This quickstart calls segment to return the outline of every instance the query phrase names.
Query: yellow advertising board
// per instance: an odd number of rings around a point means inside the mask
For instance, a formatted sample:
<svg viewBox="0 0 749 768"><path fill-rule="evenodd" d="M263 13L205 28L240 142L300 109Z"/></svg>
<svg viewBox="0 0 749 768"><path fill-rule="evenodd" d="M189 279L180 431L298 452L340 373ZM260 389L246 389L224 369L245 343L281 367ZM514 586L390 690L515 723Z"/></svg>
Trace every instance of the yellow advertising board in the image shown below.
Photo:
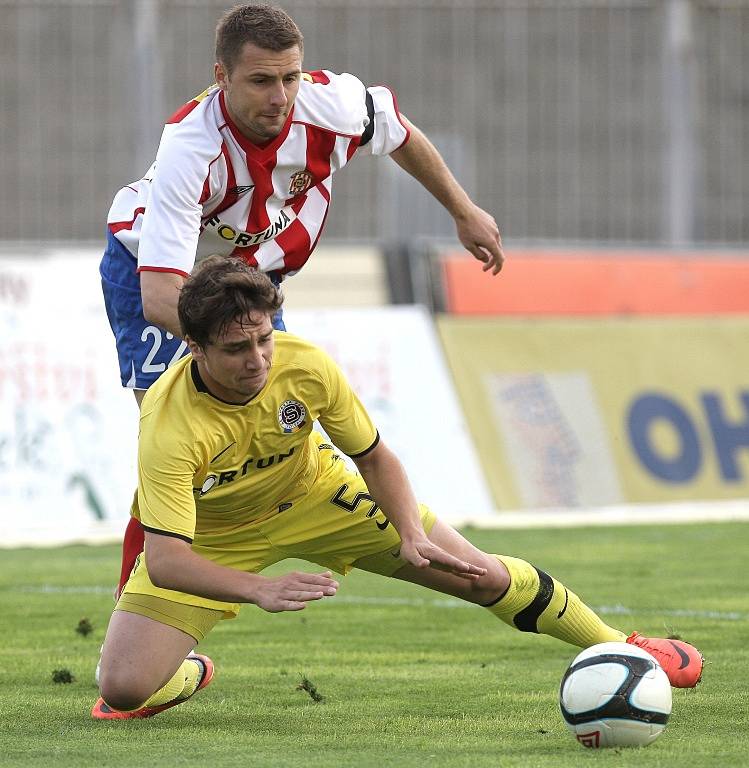
<svg viewBox="0 0 749 768"><path fill-rule="evenodd" d="M441 317L438 326L457 389L498 509L595 506L624 503L749 498L749 318L617 319L473 319Z"/></svg>

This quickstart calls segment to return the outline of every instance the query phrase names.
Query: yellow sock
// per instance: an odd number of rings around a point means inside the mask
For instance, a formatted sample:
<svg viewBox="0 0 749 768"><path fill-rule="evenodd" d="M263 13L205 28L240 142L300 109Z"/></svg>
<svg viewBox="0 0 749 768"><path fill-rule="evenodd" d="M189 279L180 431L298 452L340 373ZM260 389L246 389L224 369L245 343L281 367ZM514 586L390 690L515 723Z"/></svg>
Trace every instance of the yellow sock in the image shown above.
<svg viewBox="0 0 749 768"><path fill-rule="evenodd" d="M198 685L203 671L201 665L192 659L186 659L171 679L161 688L151 695L142 706L147 707L158 706L177 699L186 699L194 693Z"/></svg>
<svg viewBox="0 0 749 768"><path fill-rule="evenodd" d="M188 698L194 693L201 680L204 670L203 665L191 659L186 659L182 666L184 670L185 681L183 690L179 698Z"/></svg>
<svg viewBox="0 0 749 768"><path fill-rule="evenodd" d="M546 634L579 647L587 647L596 643L627 640L625 634L607 625L576 595L559 582L523 560L503 555L494 555L509 571L511 582L505 594L494 604L486 607L496 616L509 625L522 631Z"/></svg>

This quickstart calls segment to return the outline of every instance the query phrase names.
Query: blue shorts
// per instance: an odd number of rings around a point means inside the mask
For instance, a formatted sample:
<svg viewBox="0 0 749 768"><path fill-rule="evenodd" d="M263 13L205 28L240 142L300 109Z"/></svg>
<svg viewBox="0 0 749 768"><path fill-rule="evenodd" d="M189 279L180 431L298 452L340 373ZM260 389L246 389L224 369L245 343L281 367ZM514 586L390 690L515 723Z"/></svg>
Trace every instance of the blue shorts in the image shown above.
<svg viewBox="0 0 749 768"><path fill-rule="evenodd" d="M107 235L107 246L100 264L102 287L108 319L114 335L118 354L122 386L135 389L147 389L172 364L189 352L186 343L169 332L148 322L144 317L140 287L140 279L137 271L137 260L108 230ZM286 331L281 310L273 317L273 328ZM281 280L276 272L268 275L277 286Z"/></svg>

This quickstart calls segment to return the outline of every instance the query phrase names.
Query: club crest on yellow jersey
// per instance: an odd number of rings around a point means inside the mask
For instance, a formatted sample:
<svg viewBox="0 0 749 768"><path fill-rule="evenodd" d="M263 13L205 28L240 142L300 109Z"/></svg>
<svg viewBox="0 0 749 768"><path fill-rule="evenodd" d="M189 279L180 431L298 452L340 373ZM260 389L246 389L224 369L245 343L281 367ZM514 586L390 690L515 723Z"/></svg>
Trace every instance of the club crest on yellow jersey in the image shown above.
<svg viewBox="0 0 749 768"><path fill-rule="evenodd" d="M288 434L296 432L305 425L306 415L306 410L303 404L295 400L286 400L281 405L278 412L278 417L279 423L284 433Z"/></svg>

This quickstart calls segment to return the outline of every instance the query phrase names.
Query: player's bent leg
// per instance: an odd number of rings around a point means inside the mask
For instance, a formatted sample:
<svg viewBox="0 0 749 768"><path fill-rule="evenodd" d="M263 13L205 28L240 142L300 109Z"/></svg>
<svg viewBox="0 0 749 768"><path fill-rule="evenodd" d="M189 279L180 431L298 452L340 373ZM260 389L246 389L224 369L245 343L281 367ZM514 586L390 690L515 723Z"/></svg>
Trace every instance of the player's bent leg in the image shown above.
<svg viewBox="0 0 749 768"><path fill-rule="evenodd" d="M101 697L92 708L92 716L97 719L122 719L150 717L187 700L210 683L214 672L213 664L208 657L190 652L196 643L200 642L223 615L223 611L179 603L148 595L126 593L120 600L110 622L102 654L100 683Z"/></svg>
<svg viewBox="0 0 749 768"><path fill-rule="evenodd" d="M146 700L143 705L133 709L114 709L101 697L97 700L92 709L91 714L94 719L110 720L115 719L139 719L151 717L170 708L183 703L209 684L213 678L214 668L212 661L206 656L192 652L186 658L169 681Z"/></svg>
<svg viewBox="0 0 749 768"><path fill-rule="evenodd" d="M150 696L170 681L196 643L196 639L183 631L145 616L122 610L115 610L110 621L102 653L100 673L100 690L102 698L111 707L117 710L133 710L144 704ZM172 697L181 692L181 688Z"/></svg>

